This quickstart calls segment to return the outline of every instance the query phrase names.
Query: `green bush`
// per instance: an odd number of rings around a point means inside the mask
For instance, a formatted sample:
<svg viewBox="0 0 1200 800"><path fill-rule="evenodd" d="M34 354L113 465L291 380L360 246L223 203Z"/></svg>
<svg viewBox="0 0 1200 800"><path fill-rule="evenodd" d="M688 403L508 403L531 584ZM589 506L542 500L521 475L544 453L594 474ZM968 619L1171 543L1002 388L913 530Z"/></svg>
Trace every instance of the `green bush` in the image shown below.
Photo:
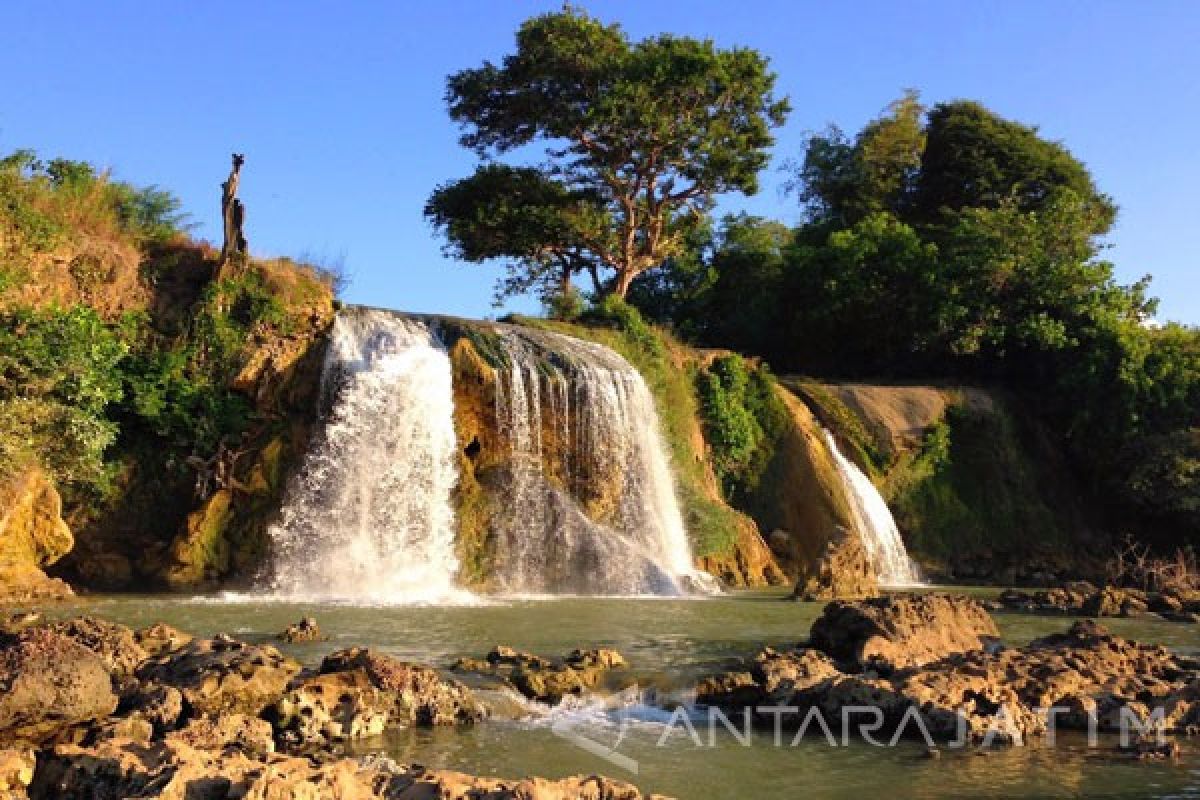
<svg viewBox="0 0 1200 800"><path fill-rule="evenodd" d="M787 424L787 410L776 394L775 380L765 365L753 366L740 356L728 355L716 358L707 369L695 376L706 437L712 454L713 464L725 498L736 506L744 508L759 484Z"/></svg>
<svg viewBox="0 0 1200 800"><path fill-rule="evenodd" d="M120 366L129 351L118 330L105 324L91 308L36 310L20 309L0 315L0 453L0 472L8 474L35 460L50 471L60 484L70 490L103 491L108 487L103 455L117 435L117 426L108 416L109 409L124 397Z"/></svg>

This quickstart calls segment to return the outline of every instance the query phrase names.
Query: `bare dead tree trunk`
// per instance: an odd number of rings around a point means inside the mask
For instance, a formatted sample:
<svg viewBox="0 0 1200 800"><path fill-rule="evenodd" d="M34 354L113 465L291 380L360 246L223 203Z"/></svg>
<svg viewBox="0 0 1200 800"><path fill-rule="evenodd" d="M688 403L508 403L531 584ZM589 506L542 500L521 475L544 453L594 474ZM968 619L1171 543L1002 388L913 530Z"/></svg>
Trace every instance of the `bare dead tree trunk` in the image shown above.
<svg viewBox="0 0 1200 800"><path fill-rule="evenodd" d="M244 234L244 225L245 213L243 204L237 196L240 180L240 170L244 162L244 155L235 153L232 156L232 165L229 177L222 185L222 212L224 237L218 277L226 277L231 268L242 263L248 255L247 243Z"/></svg>

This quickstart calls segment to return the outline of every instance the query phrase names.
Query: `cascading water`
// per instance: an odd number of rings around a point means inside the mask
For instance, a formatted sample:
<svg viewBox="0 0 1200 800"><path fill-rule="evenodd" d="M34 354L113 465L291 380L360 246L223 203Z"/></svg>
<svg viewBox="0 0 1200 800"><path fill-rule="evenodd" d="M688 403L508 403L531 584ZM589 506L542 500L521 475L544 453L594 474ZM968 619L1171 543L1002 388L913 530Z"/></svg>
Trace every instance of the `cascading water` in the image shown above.
<svg viewBox="0 0 1200 800"><path fill-rule="evenodd" d="M507 366L497 370L496 416L502 436L511 448L512 482L507 514L501 519L495 578L508 592L673 595L693 591L716 591L715 579L693 567L685 526L682 519L652 397L640 374L618 354L604 347L557 334L507 327L497 329Z"/></svg>
<svg viewBox="0 0 1200 800"><path fill-rule="evenodd" d="M269 531L274 549L272 589L280 595L311 600L317 598L380 603L457 602L471 597L456 586L455 523L451 494L457 481L451 364L445 352L424 323L384 312L355 309L336 317L325 362L322 406L328 409L320 439L313 445L288 491L280 522Z"/></svg>
<svg viewBox="0 0 1200 800"><path fill-rule="evenodd" d="M885 501L867 475L855 464L842 454L832 433L825 429L825 437L847 491L853 517L865 550L880 584L887 586L907 586L920 584L918 569L908 555L893 516Z"/></svg>

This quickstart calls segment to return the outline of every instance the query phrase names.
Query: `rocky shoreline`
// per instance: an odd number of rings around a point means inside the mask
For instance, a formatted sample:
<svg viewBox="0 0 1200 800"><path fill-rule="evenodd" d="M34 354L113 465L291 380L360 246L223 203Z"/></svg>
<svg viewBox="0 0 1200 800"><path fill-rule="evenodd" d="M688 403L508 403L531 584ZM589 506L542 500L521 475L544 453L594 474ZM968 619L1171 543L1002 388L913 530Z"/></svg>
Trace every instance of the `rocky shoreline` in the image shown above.
<svg viewBox="0 0 1200 800"><path fill-rule="evenodd" d="M865 731L927 738L929 744L947 740L976 744L1016 744L1060 730L1195 734L1200 732L1200 660L1114 636L1091 619L1074 622L1067 632L1043 637L1024 647L1011 648L1001 645L996 627L983 605L968 597L930 594L878 598L859 602L831 602L813 626L809 641L789 650L763 649L741 668L708 678L696 687L699 705L752 714L758 723L810 729L813 734L860 708L878 709L877 725Z"/></svg>
<svg viewBox="0 0 1200 800"><path fill-rule="evenodd" d="M595 775L553 780L534 778L503 780L397 763L384 757L346 758L338 756L338 743L374 736L394 727L474 724L483 721L487 712L469 687L431 667L405 662L363 647L345 648L327 655L316 669L306 669L268 644L250 644L225 635L200 640L161 623L139 631L89 616L45 624L34 614L9 614L0 639L0 797L86 799L123 797L219 800L250 797L265 800L316 798L415 800L419 798L557 800L572 798L639 800L646 796L630 784ZM593 651L573 655L571 674L591 674L620 656Z"/></svg>
<svg viewBox="0 0 1200 800"><path fill-rule="evenodd" d="M177 798L183 800L342 798L582 800L639 800L648 796L631 784L596 775L505 780L400 763L381 756L345 757L345 744L400 728L488 724L485 689L504 688L547 707L593 693L617 691L632 679L624 656L609 648L578 649L555 659L498 645L481 658L461 658L444 670L397 659L366 647L332 649L315 666L305 667L268 643L247 642L223 634L201 639L162 623L138 630L89 616L46 622L35 613L9 613L0 623L0 794L18 798ZM734 669L713 675L696 685L693 714L709 709L748 715L756 725L816 735L864 708L878 717L851 736L926 738L931 753L952 742L980 746L1021 744L1063 730L1115 731L1130 723L1137 734L1128 751L1139 757L1170 757L1178 751L1167 735L1200 734L1200 660L1115 636L1088 619L1022 647L1005 647L987 606L968 597L930 593L893 595L827 604L806 641L791 648L765 648ZM283 641L323 642L317 621L308 617L279 635Z"/></svg>

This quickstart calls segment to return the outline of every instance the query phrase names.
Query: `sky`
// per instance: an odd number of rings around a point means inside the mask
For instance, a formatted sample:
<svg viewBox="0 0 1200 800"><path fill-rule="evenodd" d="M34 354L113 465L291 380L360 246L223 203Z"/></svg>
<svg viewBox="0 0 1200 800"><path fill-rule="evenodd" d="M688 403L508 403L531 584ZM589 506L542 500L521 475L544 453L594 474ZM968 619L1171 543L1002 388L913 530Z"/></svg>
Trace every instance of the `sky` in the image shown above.
<svg viewBox="0 0 1200 800"><path fill-rule="evenodd" d="M183 200L200 237L219 241L219 185L228 172L230 151L246 154L241 193L247 208L246 235L254 254L301 256L344 265L350 276L348 302L476 317L499 313L490 302L499 268L450 261L420 212L435 185L471 173L476 158L457 144L458 130L444 112L444 81L447 74L505 56L522 19L562 5L538 0L345 3L319 2L87 2L6 0L0 65L0 153L23 147L108 166L119 179L169 188ZM1122 208L1107 255L1124 282L1152 273L1162 319L1200 323L1200 26L1200 3L1000 0L841 2L674 0L627 2L591 0L576 4L638 38L668 31L761 50L778 74L777 93L789 96L794 110L782 129L758 196L722 198L720 208L796 222L800 210L782 191L784 162L799 155L806 134L832 123L854 132L909 87L920 89L925 102L971 98L1066 143ZM508 309L532 310L531 300L517 300Z"/></svg>

